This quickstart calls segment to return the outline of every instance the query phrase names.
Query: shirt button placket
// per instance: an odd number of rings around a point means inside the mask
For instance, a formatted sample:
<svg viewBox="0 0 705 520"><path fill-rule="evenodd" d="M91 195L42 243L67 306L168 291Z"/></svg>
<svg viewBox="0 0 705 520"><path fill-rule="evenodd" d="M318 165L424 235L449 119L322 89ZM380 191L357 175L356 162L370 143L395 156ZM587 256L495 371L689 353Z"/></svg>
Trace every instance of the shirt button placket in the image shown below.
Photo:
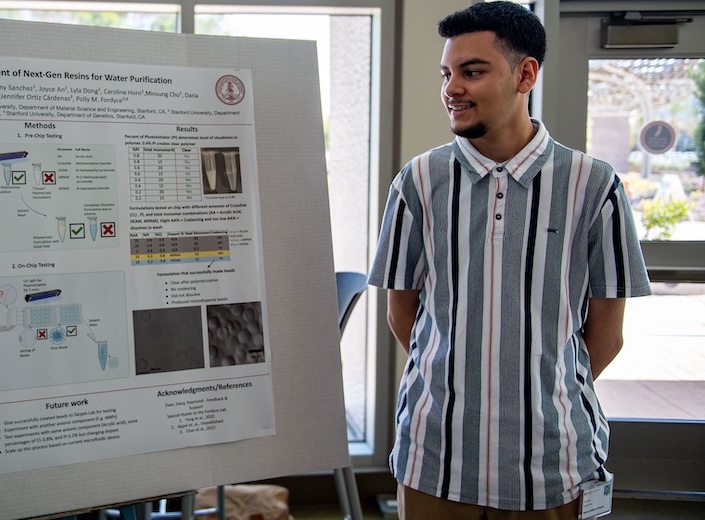
<svg viewBox="0 0 705 520"><path fill-rule="evenodd" d="M505 199L504 195L507 188L507 175L505 169L501 166L495 167L495 176L497 180L496 185L496 191L495 193L496 199L494 207L494 220L495 218L494 231L494 235L502 235L504 232Z"/></svg>

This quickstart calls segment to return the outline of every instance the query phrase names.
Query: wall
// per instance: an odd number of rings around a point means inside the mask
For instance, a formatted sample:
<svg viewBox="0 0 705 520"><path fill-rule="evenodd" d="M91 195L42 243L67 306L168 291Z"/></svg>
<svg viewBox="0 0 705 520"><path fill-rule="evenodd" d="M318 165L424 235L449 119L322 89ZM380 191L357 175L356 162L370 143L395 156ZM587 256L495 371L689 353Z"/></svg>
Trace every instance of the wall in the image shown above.
<svg viewBox="0 0 705 520"><path fill-rule="evenodd" d="M448 14L468 6L471 2L455 0L405 0L403 10L403 31L401 89L402 94L400 164L403 164L415 155L435 146L452 141L453 135L449 128L448 118L440 100L441 77L438 69L444 41L437 33L437 23Z"/></svg>
<svg viewBox="0 0 705 520"><path fill-rule="evenodd" d="M441 77L439 71L439 64L445 40L439 36L437 30L437 23L449 14L468 6L471 2L455 0L403 0L402 23L401 68L400 152L398 162L402 166L414 156L431 148L451 141L454 136L450 130L448 117L443 108L440 98ZM396 354L396 380L399 381L406 359L406 355L402 348L398 346Z"/></svg>

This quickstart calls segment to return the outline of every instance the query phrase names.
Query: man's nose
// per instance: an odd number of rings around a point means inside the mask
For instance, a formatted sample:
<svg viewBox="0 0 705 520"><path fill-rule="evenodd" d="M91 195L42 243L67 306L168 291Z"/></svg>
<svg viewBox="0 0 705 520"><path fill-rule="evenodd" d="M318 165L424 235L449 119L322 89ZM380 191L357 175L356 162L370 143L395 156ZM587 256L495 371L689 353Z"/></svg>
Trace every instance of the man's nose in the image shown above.
<svg viewBox="0 0 705 520"><path fill-rule="evenodd" d="M460 81L458 81L455 75L451 75L445 82L442 89L443 94L447 98L451 98L461 93L463 89Z"/></svg>

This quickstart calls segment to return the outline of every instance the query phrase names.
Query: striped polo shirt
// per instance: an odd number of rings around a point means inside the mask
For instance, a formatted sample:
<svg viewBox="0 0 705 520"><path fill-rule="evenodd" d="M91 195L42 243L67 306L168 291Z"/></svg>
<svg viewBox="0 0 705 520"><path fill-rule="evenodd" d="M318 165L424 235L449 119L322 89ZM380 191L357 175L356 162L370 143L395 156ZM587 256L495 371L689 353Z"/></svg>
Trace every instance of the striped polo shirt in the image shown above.
<svg viewBox="0 0 705 520"><path fill-rule="evenodd" d="M464 137L412 159L393 180L369 282L382 288L421 291L396 410L396 440L389 460L395 478L406 486L445 499L510 510L550 509L576 499L580 482L604 476L609 428L594 392L588 354L581 331L587 315L589 297L623 298L650 294L650 287L624 187L608 164L554 142L541 122L533 121L538 132L529 144L508 162L500 165L481 155Z"/></svg>

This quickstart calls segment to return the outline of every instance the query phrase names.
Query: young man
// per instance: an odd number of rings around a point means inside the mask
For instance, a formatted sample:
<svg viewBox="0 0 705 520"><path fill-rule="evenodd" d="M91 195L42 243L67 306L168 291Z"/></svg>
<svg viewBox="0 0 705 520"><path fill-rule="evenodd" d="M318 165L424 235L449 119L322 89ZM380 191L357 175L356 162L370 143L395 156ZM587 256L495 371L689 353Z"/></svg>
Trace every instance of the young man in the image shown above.
<svg viewBox="0 0 705 520"><path fill-rule="evenodd" d="M610 165L554 142L541 122L529 118L528 99L545 53L545 32L536 15L513 2L478 3L441 21L438 31L446 40L441 59L441 98L456 137L452 143L429 151L411 160L393 181L369 283L388 289L389 327L409 355L400 388L396 417L397 433L389 464L398 483L401 519L456 518L578 518L579 484L609 478L605 470L609 429L593 389L593 381L621 349L624 298L650 294L649 282L623 187Z"/></svg>

